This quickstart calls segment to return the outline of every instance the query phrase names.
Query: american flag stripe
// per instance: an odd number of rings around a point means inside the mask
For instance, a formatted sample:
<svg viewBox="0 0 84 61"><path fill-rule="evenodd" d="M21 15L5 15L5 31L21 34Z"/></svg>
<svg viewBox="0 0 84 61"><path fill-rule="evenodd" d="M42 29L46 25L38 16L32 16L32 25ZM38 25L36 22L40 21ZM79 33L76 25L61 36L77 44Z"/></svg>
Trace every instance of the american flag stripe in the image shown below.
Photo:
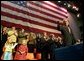
<svg viewBox="0 0 84 61"><path fill-rule="evenodd" d="M13 4L9 2L0 2L3 3L16 8L19 9L23 10L24 11L32 13L36 15L38 14L38 15L48 19L50 19L54 21L58 21L62 20L57 18L58 17L54 18L55 17L48 15L50 14L43 15L46 13L42 13L42 14L38 12L34 11L31 10L23 7L21 7L17 5ZM16 9L15 8L15 10L16 10Z"/></svg>
<svg viewBox="0 0 84 61"><path fill-rule="evenodd" d="M22 20L22 21L30 22L30 23L35 23L41 25L42 24L43 26L47 25L49 27L49 25L51 25L50 27L52 28L56 28L57 26L57 25L46 21L42 21L41 19L35 18L30 16L30 17L23 14L21 14L17 12L15 12L8 9L1 7L1 10L2 12L1 13L2 15L8 16L8 17L16 18ZM40 22L39 20L41 20ZM18 17L17 14L18 14ZM13 12L11 13L11 12ZM20 15L22 15L20 16ZM16 13L16 14L15 14ZM19 14L20 14L20 15ZM24 17L25 16L25 17ZM28 17L29 17L29 18ZM30 21L29 21L30 20Z"/></svg>
<svg viewBox="0 0 84 61"><path fill-rule="evenodd" d="M41 23L35 21L29 20L28 19L17 16L13 15L10 14L5 12L1 12L2 15L5 16L12 18L17 18L17 19L22 21L31 23L35 24L35 23L42 26L50 28L55 29L56 27L51 26Z"/></svg>
<svg viewBox="0 0 84 61"><path fill-rule="evenodd" d="M14 11L16 11L24 14L31 15L34 17L37 17L42 19L46 21L48 21L52 23L55 23L56 25L56 21L51 20L47 18L42 17L37 15L35 15L31 13L24 11L21 10L7 5L3 4L1 4L2 7L10 9Z"/></svg>
<svg viewBox="0 0 84 61"><path fill-rule="evenodd" d="M41 26L34 24L29 24L29 22L25 22L20 20L18 20L4 16L1 16L1 20L2 20L13 23L17 24L21 24L21 25L30 27L43 30L45 31L57 33L60 33L60 31L49 28Z"/></svg>
<svg viewBox="0 0 84 61"><path fill-rule="evenodd" d="M56 15L56 14L53 13L56 13L65 17L67 17L67 14L61 11L57 10L54 8L47 5L45 4L43 4L41 5L42 2L38 2L38 3L36 1L30 1L30 2L28 2L28 5L31 5L29 4L30 3L34 5L40 6L38 6L45 9L47 9L47 11L51 11L52 13L50 13ZM40 3L38 4L38 3Z"/></svg>
<svg viewBox="0 0 84 61"><path fill-rule="evenodd" d="M10 26L6 24L5 24L6 22L10 24L14 24L14 25L18 27L18 26L22 26L21 27L29 30L30 29L34 32L39 32L43 31L41 32L45 31L49 33L61 34L61 32L57 30L56 29L57 25L57 21L63 22L62 21L63 17L64 18L66 18L67 14L66 12L65 14L65 10L63 15L63 13L59 14L61 12L58 13L57 13L54 11L55 7L53 6L54 9L53 10L49 8L44 7L43 8L44 4L43 1L41 1L43 5L43 6L39 5L41 6L37 6L36 1L34 4L30 3L34 1L27 2L29 6L25 7L18 5L17 4L6 1L2 1L1 4L1 13L2 17L1 15L2 25L4 25L4 23L6 26ZM44 9L41 10L36 8L41 7ZM62 9L62 11L60 10L62 13L63 11ZM33 31L36 30L37 29L37 31ZM50 6L52 7L51 4ZM47 5L49 5L48 3ZM60 18L62 18L61 20ZM11 26L13 25L9 25ZM58 17L59 15L59 18Z"/></svg>
<svg viewBox="0 0 84 61"><path fill-rule="evenodd" d="M47 22L52 24L53 26L53 24L56 25L56 22L51 21L54 23L52 23L48 21L49 19L46 19L37 15L37 16L31 13L30 15L29 13L27 14L28 16L31 15L33 17L40 18L41 22L42 22L43 19L43 22ZM1 6L5 8L2 8L2 12L3 11L7 12L8 9L4 9L8 7L1 5ZM13 11L17 11L18 12L17 10L13 10ZM44 19L47 20L47 21L44 21ZM10 7L9 6L9 8L10 8ZM9 11L9 13L10 13L10 12ZM21 13L21 12L20 11L20 13ZM23 14L24 14L24 13L23 12ZM17 15L17 14L16 13L16 15Z"/></svg>
<svg viewBox="0 0 84 61"><path fill-rule="evenodd" d="M38 5L38 6L36 4L33 4L33 3L28 3L29 9L31 9L31 7L34 8L34 9L32 9L33 10L35 11L35 9L39 9L38 13L40 11L42 13L42 12L45 12L43 14L49 15L55 18L57 18L63 20L63 18L66 18L62 16L54 13L54 12L49 11L48 9L44 9L44 7L43 8L41 6ZM37 11L37 10L36 11Z"/></svg>
<svg viewBox="0 0 84 61"><path fill-rule="evenodd" d="M63 8L61 8L57 5L52 3L53 2L45 1L41 1L48 5L56 9L58 9L58 10L63 12L67 14L67 10Z"/></svg>
<svg viewBox="0 0 84 61"><path fill-rule="evenodd" d="M38 22L42 23L42 22L46 23L47 25L55 26L56 29L57 25L53 23L51 23L46 21L43 21L40 19L41 21L37 20L38 18L36 18L36 21L38 21ZM2 12L4 11L4 12L7 12L8 13L9 12L10 14L13 14L14 13L15 15L17 16L17 19L18 19L17 13L16 15L14 11L9 11L9 10L7 10L5 8L0 9L2 10ZM27 17L26 20L29 20L31 18L31 19L34 19L32 17L28 18L28 15ZM9 14L6 15L6 14L2 14L8 16ZM10 18L12 15L9 16ZM22 15L24 17L25 15ZM13 12L13 13L10 12ZM19 16L19 13L18 13ZM49 20L49 19L46 19ZM35 20L32 20L35 21ZM21 15L21 14L20 15ZM33 16L33 15L32 15ZM14 17L14 16L13 16ZM16 18L16 17L15 17ZM21 18L21 17L20 18Z"/></svg>

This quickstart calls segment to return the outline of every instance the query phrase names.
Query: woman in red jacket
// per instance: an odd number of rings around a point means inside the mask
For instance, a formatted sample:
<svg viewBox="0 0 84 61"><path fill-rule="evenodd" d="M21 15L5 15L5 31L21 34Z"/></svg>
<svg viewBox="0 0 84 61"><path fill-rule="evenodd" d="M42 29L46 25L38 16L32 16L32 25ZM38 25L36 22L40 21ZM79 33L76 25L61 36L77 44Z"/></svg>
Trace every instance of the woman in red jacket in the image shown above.
<svg viewBox="0 0 84 61"><path fill-rule="evenodd" d="M17 47L15 56L14 60L26 60L26 58L28 51L27 44L27 40L23 39L25 40L22 40L22 44Z"/></svg>

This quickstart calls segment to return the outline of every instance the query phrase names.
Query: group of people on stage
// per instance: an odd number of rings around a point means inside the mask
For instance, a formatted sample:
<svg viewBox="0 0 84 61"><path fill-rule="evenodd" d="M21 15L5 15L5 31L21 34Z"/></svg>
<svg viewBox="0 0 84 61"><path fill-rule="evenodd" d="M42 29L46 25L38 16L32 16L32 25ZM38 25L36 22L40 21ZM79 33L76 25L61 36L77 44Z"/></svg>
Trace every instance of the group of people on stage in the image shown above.
<svg viewBox="0 0 84 61"><path fill-rule="evenodd" d="M58 48L71 45L74 44L72 40L73 40L71 36L73 36L69 34L69 31L67 31L66 26L60 25L59 27L58 25L58 30L61 31L62 35L62 37L60 36L56 36L53 34L47 35L47 34L45 31L43 34L39 33L36 34L32 32L25 32L25 30L23 29L19 30L19 31L15 29L17 28L13 27L10 29L6 28L8 27L3 27L3 28L1 32L2 36L1 34L2 37L1 44L2 55L1 58L3 60L30 60L35 58L37 59L41 59L45 60L48 59L53 59L53 53L52 55L53 47L54 47Z"/></svg>
<svg viewBox="0 0 84 61"><path fill-rule="evenodd" d="M42 33L44 34L37 33L39 34L36 34L32 32L28 32L28 33L24 31L26 30L22 29L18 31L17 31L15 27L13 27L10 29L6 28L8 27L3 27L2 34L1 32L2 36L1 34L2 38L1 42L2 46L1 44L2 48L2 57L0 57L4 59L2 60L13 60L11 59L18 60L24 60L28 59L29 53L32 55L29 59L33 56L35 57L33 58L42 59L48 59L48 55L49 57L48 53L49 53L51 49L50 50L51 46L51 45L55 44L57 48L62 46L63 42L62 43L62 38L60 36L56 37L54 36L56 35L52 34L48 36L46 32Z"/></svg>

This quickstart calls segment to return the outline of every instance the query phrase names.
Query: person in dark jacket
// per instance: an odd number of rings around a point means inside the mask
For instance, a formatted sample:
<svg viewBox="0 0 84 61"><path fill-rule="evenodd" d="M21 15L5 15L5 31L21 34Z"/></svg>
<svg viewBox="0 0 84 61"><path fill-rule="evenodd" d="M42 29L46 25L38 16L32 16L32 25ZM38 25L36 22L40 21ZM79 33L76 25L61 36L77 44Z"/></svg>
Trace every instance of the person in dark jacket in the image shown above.
<svg viewBox="0 0 84 61"><path fill-rule="evenodd" d="M69 46L72 45L73 39L71 33L71 29L70 31L69 24L65 21L64 20L62 24L61 25L58 21L58 30L61 31L62 35L64 38L63 42L65 46Z"/></svg>
<svg viewBox="0 0 84 61"><path fill-rule="evenodd" d="M37 59L41 59L42 46L44 45L42 45L43 39L42 41L42 36L39 32L39 34L37 34L36 39L36 57ZM39 56L39 57L38 58L38 56Z"/></svg>
<svg viewBox="0 0 84 61"><path fill-rule="evenodd" d="M47 60L48 58L48 44L47 40L48 42L48 37L46 32L43 33L42 42L42 60Z"/></svg>
<svg viewBox="0 0 84 61"><path fill-rule="evenodd" d="M0 31L2 31L2 35L1 46L1 56L3 52L3 48L7 40L7 35L8 37L7 32L7 27L5 27Z"/></svg>
<svg viewBox="0 0 84 61"><path fill-rule="evenodd" d="M63 42L61 37L59 35L57 38L57 48L63 47Z"/></svg>
<svg viewBox="0 0 84 61"><path fill-rule="evenodd" d="M34 36L36 35L32 35L35 33L30 32L29 39L29 41L27 43L28 49L28 53L33 56L31 57L34 58L34 55L36 47L36 41Z"/></svg>
<svg viewBox="0 0 84 61"><path fill-rule="evenodd" d="M48 49L47 52L48 50L48 55L49 59L53 60L54 59L53 52L55 46L54 43L55 39L55 35L54 34L50 34L49 37L48 41L47 42Z"/></svg>

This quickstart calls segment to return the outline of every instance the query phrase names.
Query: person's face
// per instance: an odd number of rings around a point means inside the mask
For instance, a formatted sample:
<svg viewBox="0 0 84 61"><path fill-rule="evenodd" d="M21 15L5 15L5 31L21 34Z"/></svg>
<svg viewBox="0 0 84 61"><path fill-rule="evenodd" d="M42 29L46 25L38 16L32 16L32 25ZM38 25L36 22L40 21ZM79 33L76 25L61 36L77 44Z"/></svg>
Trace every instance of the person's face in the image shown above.
<svg viewBox="0 0 84 61"><path fill-rule="evenodd" d="M27 39L29 39L29 35L27 35Z"/></svg>
<svg viewBox="0 0 84 61"><path fill-rule="evenodd" d="M70 25L69 24L67 20L66 22L66 26Z"/></svg>
<svg viewBox="0 0 84 61"><path fill-rule="evenodd" d="M53 33L52 35L53 39L55 36Z"/></svg>
<svg viewBox="0 0 84 61"><path fill-rule="evenodd" d="M69 24L68 20L64 20L65 25L68 26Z"/></svg>
<svg viewBox="0 0 84 61"><path fill-rule="evenodd" d="M4 27L3 29L4 31L7 30L7 27Z"/></svg>
<svg viewBox="0 0 84 61"><path fill-rule="evenodd" d="M10 37L7 38L8 43L11 43L12 41Z"/></svg>
<svg viewBox="0 0 84 61"><path fill-rule="evenodd" d="M47 34L48 33L44 32L44 36L47 36Z"/></svg>
<svg viewBox="0 0 84 61"><path fill-rule="evenodd" d="M38 34L38 37L41 37L41 34Z"/></svg>
<svg viewBox="0 0 84 61"><path fill-rule="evenodd" d="M22 32L24 32L24 29L22 29Z"/></svg>
<svg viewBox="0 0 84 61"><path fill-rule="evenodd" d="M27 41L28 40L22 40L22 44L25 45L26 45Z"/></svg>
<svg viewBox="0 0 84 61"><path fill-rule="evenodd" d="M15 27L12 27L13 30L15 30Z"/></svg>

